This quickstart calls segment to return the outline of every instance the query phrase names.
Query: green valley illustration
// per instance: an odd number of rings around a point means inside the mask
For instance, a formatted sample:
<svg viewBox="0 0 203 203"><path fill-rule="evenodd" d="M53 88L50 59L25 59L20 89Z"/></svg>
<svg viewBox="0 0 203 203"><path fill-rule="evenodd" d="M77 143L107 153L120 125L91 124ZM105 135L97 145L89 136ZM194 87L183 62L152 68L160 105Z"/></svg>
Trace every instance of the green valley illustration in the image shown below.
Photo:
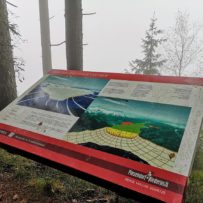
<svg viewBox="0 0 203 203"><path fill-rule="evenodd" d="M191 109L190 107L161 104L141 101L118 99L102 97L97 97L67 135L66 139L72 142L104 151L117 154L127 158L155 166L169 170L172 170L180 145Z"/></svg>
<svg viewBox="0 0 203 203"><path fill-rule="evenodd" d="M71 77L50 76L33 89L20 100L18 101L18 105L50 111L77 117L80 117L68 133L63 137L64 140L87 147L102 151L150 165L172 171L190 113L191 109L190 107L163 104L141 101L114 98L99 96L100 91L104 88L108 81L103 79Z"/></svg>

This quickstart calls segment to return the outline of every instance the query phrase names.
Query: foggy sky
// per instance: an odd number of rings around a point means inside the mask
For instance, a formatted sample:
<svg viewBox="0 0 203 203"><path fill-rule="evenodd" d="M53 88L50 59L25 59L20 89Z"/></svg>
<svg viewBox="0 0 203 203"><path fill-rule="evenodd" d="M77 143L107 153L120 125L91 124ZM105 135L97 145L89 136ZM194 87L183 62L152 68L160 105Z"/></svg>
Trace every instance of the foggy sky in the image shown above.
<svg viewBox="0 0 203 203"><path fill-rule="evenodd" d="M124 69L129 67L129 61L142 56L141 51L141 40L144 36L145 32L149 25L151 16L152 18L154 11L158 20L157 24L160 29L166 29L175 23L175 15L178 10L190 12L191 21L196 21L203 22L203 11L202 13L203 4L203 0L117 0L83 0L83 12L96 12L96 15L88 16L84 16L83 23L84 42L89 45L84 47L84 70L95 71L124 72ZM18 84L18 89L20 93L25 90L42 76L41 47L40 35L39 16L38 0L9 0L18 6L18 8L7 7L19 17L12 16L11 20L18 24L22 37L26 42L19 44L17 49L15 49L15 55L22 57L25 61L25 71L24 75L26 80L22 84ZM64 0L49 0L50 12L50 16L56 16L50 21L51 29L51 39L52 43L58 43L65 40L64 17ZM52 48L52 52L53 68L64 69L66 65L65 58L65 45Z"/></svg>

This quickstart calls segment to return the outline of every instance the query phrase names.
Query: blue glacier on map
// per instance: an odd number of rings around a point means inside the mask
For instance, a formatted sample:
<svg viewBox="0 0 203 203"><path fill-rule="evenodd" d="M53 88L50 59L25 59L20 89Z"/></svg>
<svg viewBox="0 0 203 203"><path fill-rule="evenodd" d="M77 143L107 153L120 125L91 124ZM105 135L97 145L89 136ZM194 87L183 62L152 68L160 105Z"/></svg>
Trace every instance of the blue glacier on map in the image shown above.
<svg viewBox="0 0 203 203"><path fill-rule="evenodd" d="M43 81L43 82L33 89L21 99L19 100L17 104L23 106L30 107L53 112L80 117L98 95L101 90L106 84L109 81L104 79L87 78L65 77L54 76L50 76Z"/></svg>

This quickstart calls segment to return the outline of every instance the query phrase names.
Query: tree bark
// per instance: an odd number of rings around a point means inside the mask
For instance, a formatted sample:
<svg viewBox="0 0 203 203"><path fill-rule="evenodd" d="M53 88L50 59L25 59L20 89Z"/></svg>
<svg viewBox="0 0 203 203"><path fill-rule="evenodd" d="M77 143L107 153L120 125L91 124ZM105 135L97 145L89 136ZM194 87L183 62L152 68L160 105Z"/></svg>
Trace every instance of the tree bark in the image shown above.
<svg viewBox="0 0 203 203"><path fill-rule="evenodd" d="M11 42L11 39L9 29L8 15L6 1L4 0L0 0L0 110L1 110L12 101L16 98L17 95L16 90L16 86L15 75L13 57Z"/></svg>
<svg viewBox="0 0 203 203"><path fill-rule="evenodd" d="M65 16L66 36L66 51L67 65L67 69L76 70L82 70L83 68L83 43L82 24L82 4L81 0L65 0Z"/></svg>
<svg viewBox="0 0 203 203"><path fill-rule="evenodd" d="M46 75L48 71L52 69L52 65L51 48L50 31L49 17L48 0L39 0L39 8L40 20L41 36L42 54L43 73L43 75Z"/></svg>

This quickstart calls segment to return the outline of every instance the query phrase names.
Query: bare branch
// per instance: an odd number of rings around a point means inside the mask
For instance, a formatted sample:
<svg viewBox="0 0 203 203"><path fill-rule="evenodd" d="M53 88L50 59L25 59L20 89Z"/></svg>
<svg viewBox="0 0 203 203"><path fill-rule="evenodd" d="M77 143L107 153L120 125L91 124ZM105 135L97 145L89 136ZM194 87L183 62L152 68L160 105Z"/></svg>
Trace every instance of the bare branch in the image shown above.
<svg viewBox="0 0 203 203"><path fill-rule="evenodd" d="M6 1L6 3L13 7L17 8L18 6L14 4L9 2L10 1Z"/></svg>
<svg viewBox="0 0 203 203"><path fill-rule="evenodd" d="M51 20L56 17L54 16L53 16L48 19Z"/></svg>
<svg viewBox="0 0 203 203"><path fill-rule="evenodd" d="M59 46L65 43L66 43L66 41L62 41L64 42L61 42L57 44L52 44L49 46Z"/></svg>
<svg viewBox="0 0 203 203"><path fill-rule="evenodd" d="M190 24L189 19L189 14L187 13L183 13L179 11L177 14L176 21L175 25L168 31L167 35L168 41L164 44L163 48L165 53L165 58L167 58L167 63L165 64L166 70L172 72L170 73L175 73L175 75L181 76L189 67L193 67L192 64L195 65L198 60L203 61L201 57L203 52L203 44L200 39L199 37L200 33L202 30L202 26L201 26L196 23Z"/></svg>
<svg viewBox="0 0 203 203"><path fill-rule="evenodd" d="M89 15L95 15L96 13L97 12L93 12L89 13L83 13L82 15L86 16Z"/></svg>

